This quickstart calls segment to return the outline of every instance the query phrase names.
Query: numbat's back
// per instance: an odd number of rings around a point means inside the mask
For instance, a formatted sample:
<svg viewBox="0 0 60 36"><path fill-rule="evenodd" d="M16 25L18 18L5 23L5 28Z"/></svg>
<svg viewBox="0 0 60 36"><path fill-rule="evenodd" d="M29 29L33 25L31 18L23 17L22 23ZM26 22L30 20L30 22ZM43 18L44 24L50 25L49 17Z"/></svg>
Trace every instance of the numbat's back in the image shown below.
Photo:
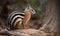
<svg viewBox="0 0 60 36"><path fill-rule="evenodd" d="M13 29L19 29L21 25L24 29L25 28L27 24L30 19L32 14L35 14L35 10L30 7L32 6L28 5L24 12L24 13L17 11L13 11L13 12L9 14L8 19L8 28Z"/></svg>
<svg viewBox="0 0 60 36"><path fill-rule="evenodd" d="M25 16L25 13L22 13L17 11L13 11L13 12L9 14L8 19L8 27L11 29L15 29L20 27Z"/></svg>

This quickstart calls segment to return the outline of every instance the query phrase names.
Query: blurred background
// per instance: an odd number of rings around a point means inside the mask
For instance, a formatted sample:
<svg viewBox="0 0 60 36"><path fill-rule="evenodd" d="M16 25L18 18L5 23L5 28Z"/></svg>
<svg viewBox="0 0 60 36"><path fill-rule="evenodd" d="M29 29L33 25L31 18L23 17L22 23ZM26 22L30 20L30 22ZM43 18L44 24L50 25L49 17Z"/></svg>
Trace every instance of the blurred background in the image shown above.
<svg viewBox="0 0 60 36"><path fill-rule="evenodd" d="M7 19L9 13L11 13L12 11L17 10L17 11L24 11L28 4L30 4L34 10L36 11L36 14L35 15L32 15L30 22L29 22L29 25L31 25L32 29L34 26L35 28L39 28L40 26L42 26L42 23L41 23L44 16L45 15L45 10L47 10L45 8L46 7L47 0L5 0L5 1L4 0L0 0L0 16L3 17L3 20L5 20L6 22L5 23L7 24L7 21L5 19ZM39 26L39 27L36 26ZM33 25L35 25L33 26ZM3 14L3 15L2 15ZM31 24L32 24L32 25Z"/></svg>
<svg viewBox="0 0 60 36"><path fill-rule="evenodd" d="M56 26L58 23L58 16L59 8L58 10L59 7L58 0L0 0L0 27L2 28L6 28L8 23L7 20L7 18L9 14L10 13L15 10L20 11L24 11L27 6L28 2L30 4L32 8L36 11L36 14L31 16L31 18L29 22L28 23L27 27L30 28L41 30L45 31L46 32L51 32L49 33L53 32L54 34L54 36L56 35L56 27L58 26Z"/></svg>

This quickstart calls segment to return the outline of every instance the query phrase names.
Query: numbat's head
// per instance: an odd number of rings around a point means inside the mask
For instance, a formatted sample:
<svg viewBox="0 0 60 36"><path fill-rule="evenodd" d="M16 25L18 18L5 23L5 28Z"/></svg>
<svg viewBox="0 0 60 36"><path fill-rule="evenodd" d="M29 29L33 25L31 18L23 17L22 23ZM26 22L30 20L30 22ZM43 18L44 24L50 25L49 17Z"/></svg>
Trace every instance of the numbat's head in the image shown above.
<svg viewBox="0 0 60 36"><path fill-rule="evenodd" d="M29 5L28 5L24 12L28 12L27 11L31 12L31 14L35 14L37 12Z"/></svg>

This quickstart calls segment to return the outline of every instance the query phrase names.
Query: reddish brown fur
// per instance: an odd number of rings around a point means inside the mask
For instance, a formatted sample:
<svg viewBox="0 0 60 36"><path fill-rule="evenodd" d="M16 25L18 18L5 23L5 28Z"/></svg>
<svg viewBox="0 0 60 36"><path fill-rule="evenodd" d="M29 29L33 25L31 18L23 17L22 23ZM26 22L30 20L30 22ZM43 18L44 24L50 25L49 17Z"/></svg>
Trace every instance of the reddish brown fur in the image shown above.
<svg viewBox="0 0 60 36"><path fill-rule="evenodd" d="M25 17L22 24L24 28L25 28L27 24L30 19L31 15L31 12L30 11L26 11L25 16Z"/></svg>

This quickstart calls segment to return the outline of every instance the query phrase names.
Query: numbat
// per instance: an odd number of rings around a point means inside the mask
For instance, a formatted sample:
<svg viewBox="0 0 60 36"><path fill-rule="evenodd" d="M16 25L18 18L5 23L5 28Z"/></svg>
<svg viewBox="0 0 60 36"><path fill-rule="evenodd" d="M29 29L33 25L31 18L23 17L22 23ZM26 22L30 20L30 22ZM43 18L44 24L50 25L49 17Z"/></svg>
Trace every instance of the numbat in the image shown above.
<svg viewBox="0 0 60 36"><path fill-rule="evenodd" d="M23 14L23 12L15 11L14 11L8 15L8 28L11 29L19 29L21 25L22 26L24 27L22 28L25 28L27 24L31 17L31 15L36 13L34 9L29 5L28 5L24 12Z"/></svg>

